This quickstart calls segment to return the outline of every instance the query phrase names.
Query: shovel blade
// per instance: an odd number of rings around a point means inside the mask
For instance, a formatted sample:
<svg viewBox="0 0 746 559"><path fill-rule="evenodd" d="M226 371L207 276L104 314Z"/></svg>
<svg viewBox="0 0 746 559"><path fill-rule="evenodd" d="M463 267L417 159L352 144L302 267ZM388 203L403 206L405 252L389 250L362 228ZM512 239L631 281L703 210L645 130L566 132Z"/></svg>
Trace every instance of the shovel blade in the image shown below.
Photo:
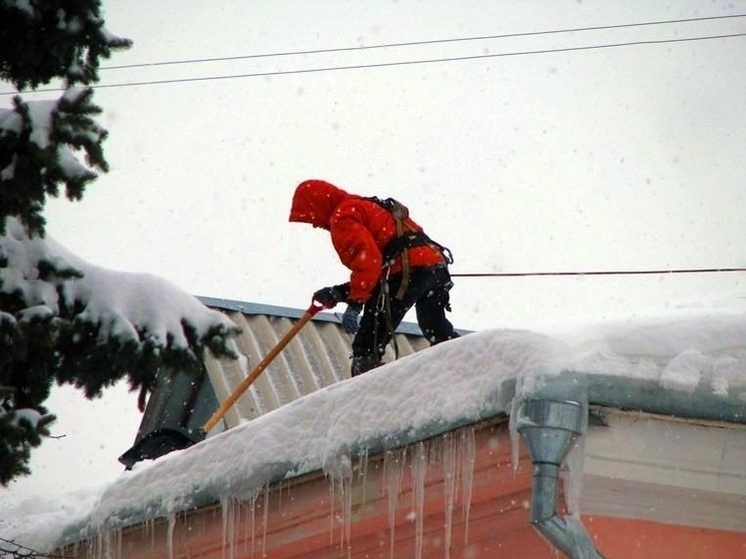
<svg viewBox="0 0 746 559"><path fill-rule="evenodd" d="M164 427L152 431L136 442L134 446L128 450L117 459L124 465L126 470L131 470L133 465L140 461L148 459L156 459L173 451L187 448L204 440L205 434L202 430L194 431L179 427Z"/></svg>

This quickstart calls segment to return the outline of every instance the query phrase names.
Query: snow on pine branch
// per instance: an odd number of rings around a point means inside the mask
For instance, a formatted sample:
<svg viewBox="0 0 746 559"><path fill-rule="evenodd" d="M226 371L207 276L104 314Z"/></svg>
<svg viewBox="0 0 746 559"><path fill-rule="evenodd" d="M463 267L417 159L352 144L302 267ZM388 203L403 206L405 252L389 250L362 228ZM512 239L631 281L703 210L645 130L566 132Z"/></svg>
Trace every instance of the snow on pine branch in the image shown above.
<svg viewBox="0 0 746 559"><path fill-rule="evenodd" d="M13 109L0 109L0 221L7 216L16 216L36 231L43 231L43 220L41 213L47 195L57 196L62 184L66 196L71 199L80 199L87 184L97 177L97 172L108 172L108 166L103 153L102 144L108 133L92 118L102 110L92 103L93 89L70 86L58 100L24 102L20 96L13 97Z"/></svg>
<svg viewBox="0 0 746 559"><path fill-rule="evenodd" d="M201 343L208 346L219 346L215 337L227 338L239 331L237 326L223 314L205 307L198 299L167 280L148 274L119 272L92 265L79 258L49 237L30 236L22 224L16 218L8 218L6 235L0 237L0 294L19 294L26 307L24 314L33 317L51 313L57 316L76 308L75 319L99 325L98 342L103 343L110 338L117 338L121 343L147 341L157 346L188 350L191 342L186 328L191 328Z"/></svg>
<svg viewBox="0 0 746 559"><path fill-rule="evenodd" d="M40 150L45 150L53 143L52 136L58 134L64 142L56 150L60 156L66 159L74 158L82 168L86 168L77 159L71 147L80 147L87 144L92 145L101 142L107 135L106 131L87 116L101 111L89 102L93 91L88 88L69 87L60 99L24 102L18 96L14 100L14 109L0 109L0 136L12 135L20 138L27 129L29 141ZM5 176L12 177L12 169L6 167L2 171Z"/></svg>

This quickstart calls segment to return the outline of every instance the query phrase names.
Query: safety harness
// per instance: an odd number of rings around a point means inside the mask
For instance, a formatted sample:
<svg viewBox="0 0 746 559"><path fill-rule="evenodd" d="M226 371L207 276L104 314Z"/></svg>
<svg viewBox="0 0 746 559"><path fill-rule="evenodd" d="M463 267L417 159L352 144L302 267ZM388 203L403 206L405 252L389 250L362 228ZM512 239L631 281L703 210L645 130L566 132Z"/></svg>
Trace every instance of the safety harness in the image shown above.
<svg viewBox="0 0 746 559"><path fill-rule="evenodd" d="M402 280L395 297L399 299L403 297L409 282L410 266L408 249L413 247L430 245L440 251L447 264L453 264L453 257L450 249L434 241L422 231L415 230L405 222L409 216L409 211L407 207L393 198L381 198L373 196L364 199L372 202L389 211L394 219L396 226L396 235L382 250L384 267L390 267L400 254L402 261Z"/></svg>
<svg viewBox="0 0 746 559"><path fill-rule="evenodd" d="M396 235L382 250L384 272L381 276L379 293L375 315L377 320L379 313L385 317L388 329L392 334L392 341L395 353L395 359L399 357L398 343L393 335L394 327L391 316L390 303L389 277L391 267L397 258L401 255L402 275L401 283L395 295L396 299L402 299L408 286L410 275L410 265L408 249L420 246L431 246L439 250L447 264L453 264L453 257L450 249L434 241L422 231L415 230L405 222L409 216L409 209L394 198L381 198L373 196L364 198L376 204L390 212L396 224ZM377 323L374 329L374 347L377 352L378 344L377 334L378 330Z"/></svg>

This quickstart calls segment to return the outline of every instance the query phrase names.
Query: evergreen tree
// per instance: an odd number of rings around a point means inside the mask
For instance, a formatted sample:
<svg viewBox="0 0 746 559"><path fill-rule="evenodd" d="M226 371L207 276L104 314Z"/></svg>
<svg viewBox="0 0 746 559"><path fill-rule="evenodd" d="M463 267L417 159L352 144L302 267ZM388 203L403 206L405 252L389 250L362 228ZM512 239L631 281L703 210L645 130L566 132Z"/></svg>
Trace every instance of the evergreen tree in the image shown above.
<svg viewBox="0 0 746 559"><path fill-rule="evenodd" d="M0 0L0 80L8 82L20 90L28 87L33 89L59 79L68 91L55 103L24 103L19 95L13 99L14 110L0 113L0 179L4 188L0 189L0 234L6 216L15 215L34 231L43 232L43 219L41 215L46 195L57 196L62 184L69 199L80 199L86 184L96 177L94 170L108 171L101 145L107 134L91 117L101 110L91 103L92 92L89 88L77 89L98 81L99 58L109 58L114 49L128 48L131 44L129 40L116 37L107 31L101 16L100 0L50 0L42 2L18 2L11 0ZM89 167L79 163L72 153L82 147Z"/></svg>
<svg viewBox="0 0 746 559"><path fill-rule="evenodd" d="M99 0L51 0L23 2L0 0L0 78L20 91L60 80L64 92L57 101L25 102L20 94L12 98L12 107L0 109L0 484L4 485L19 475L28 474L29 453L48 435L53 416L43 405L54 383L68 383L80 388L88 398L99 396L105 388L124 378L142 394L150 387L158 371L185 368L196 371L206 348L218 355L234 356L231 339L238 329L221 314L203 307L197 300L157 277L114 273L86 264L45 236L43 210L47 196L59 196L61 188L70 200L80 199L87 185L108 168L101 146L108 133L93 119L101 110L93 104L91 84L97 82L99 59L109 57L113 50L130 47L130 41L113 36L104 27ZM126 297L117 297L117 291L126 291Z"/></svg>

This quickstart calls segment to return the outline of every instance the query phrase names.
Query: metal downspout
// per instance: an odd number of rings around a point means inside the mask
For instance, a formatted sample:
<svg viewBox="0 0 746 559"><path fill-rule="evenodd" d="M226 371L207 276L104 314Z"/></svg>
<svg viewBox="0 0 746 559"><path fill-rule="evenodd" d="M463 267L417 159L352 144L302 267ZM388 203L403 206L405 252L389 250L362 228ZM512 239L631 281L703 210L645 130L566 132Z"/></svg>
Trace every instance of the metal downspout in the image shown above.
<svg viewBox="0 0 746 559"><path fill-rule="evenodd" d="M531 522L540 533L553 545L572 559L604 559L596 549L579 519L573 516L560 516L557 512L557 501L560 467L576 438L582 434L584 406L575 401L543 399L526 399L521 402L517 416L517 430L528 446L533 466L532 487Z"/></svg>

